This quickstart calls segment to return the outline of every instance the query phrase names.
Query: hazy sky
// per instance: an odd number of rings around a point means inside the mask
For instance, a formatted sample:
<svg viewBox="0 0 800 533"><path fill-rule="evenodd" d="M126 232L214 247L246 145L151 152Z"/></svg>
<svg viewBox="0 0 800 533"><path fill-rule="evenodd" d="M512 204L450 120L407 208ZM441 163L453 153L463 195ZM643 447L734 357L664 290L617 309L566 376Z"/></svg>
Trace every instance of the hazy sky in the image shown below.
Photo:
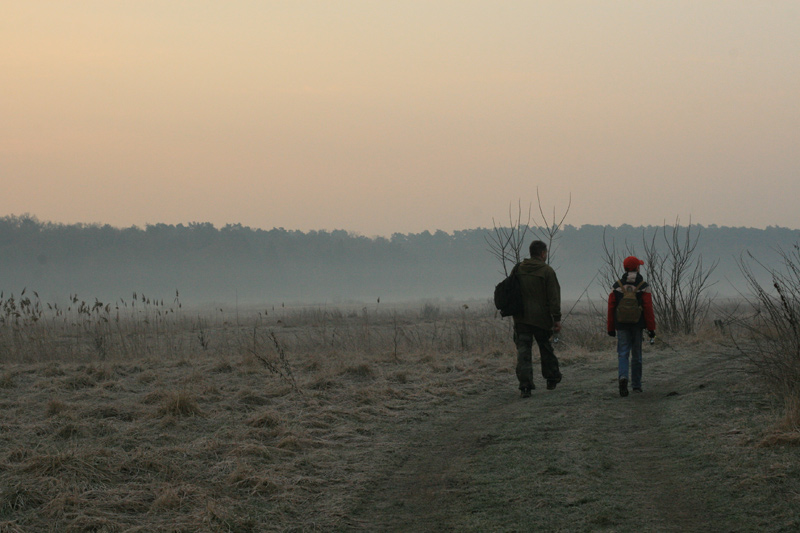
<svg viewBox="0 0 800 533"><path fill-rule="evenodd" d="M509 204L536 202L537 186L547 211L562 210L572 196L568 224L659 224L677 217L707 225L800 227L800 1L782 1L497 1L346 1L31 1L0 1L0 216L29 213L45 221L107 223L117 226L192 222L237 223L260 228L348 230L368 235L491 227L493 218L507 221Z"/></svg>

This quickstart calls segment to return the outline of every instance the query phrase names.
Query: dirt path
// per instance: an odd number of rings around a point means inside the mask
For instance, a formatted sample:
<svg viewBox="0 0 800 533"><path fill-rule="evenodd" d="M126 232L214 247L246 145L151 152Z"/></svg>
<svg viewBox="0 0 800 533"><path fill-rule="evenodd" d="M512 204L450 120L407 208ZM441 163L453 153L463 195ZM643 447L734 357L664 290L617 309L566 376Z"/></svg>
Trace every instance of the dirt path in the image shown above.
<svg viewBox="0 0 800 533"><path fill-rule="evenodd" d="M352 528L375 531L681 531L736 530L717 509L720 487L702 471L714 458L703 436L707 430L702 421L730 378L730 362L719 356L675 352L666 348L645 354L645 392L620 399L615 386L616 362L612 354L606 360L585 361L561 366L566 380L553 392L539 385L530 399L520 399L512 387L496 387L436 414L434 421L417 427L400 441L396 464L368 487L353 514Z"/></svg>

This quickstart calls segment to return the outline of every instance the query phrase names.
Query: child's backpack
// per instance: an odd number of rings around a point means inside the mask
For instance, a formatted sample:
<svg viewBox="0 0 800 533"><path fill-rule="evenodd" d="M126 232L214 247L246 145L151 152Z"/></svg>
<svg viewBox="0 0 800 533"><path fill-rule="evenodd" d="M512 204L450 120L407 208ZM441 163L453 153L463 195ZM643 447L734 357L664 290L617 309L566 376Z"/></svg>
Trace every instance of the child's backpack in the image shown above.
<svg viewBox="0 0 800 533"><path fill-rule="evenodd" d="M524 301L522 291L521 283L515 267L509 276L496 285L494 292L494 302L496 307L500 312L501 316L519 315L524 313Z"/></svg>
<svg viewBox="0 0 800 533"><path fill-rule="evenodd" d="M635 286L631 285L624 285L621 280L617 280L622 292L622 297L618 303L616 310L616 320L617 324L626 325L637 325L642 315L642 309L637 298L637 293L644 282L643 280Z"/></svg>

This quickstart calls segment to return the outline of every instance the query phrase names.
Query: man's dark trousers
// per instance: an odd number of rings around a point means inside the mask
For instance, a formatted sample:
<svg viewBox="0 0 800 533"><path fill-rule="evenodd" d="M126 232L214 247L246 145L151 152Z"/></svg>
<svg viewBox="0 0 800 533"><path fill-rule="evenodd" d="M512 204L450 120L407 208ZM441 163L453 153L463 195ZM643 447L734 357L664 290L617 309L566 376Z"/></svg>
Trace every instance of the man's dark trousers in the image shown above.
<svg viewBox="0 0 800 533"><path fill-rule="evenodd" d="M534 388L533 375L532 349L534 339L539 347L540 355L542 376L548 381L560 382L561 378L558 361L550 341L552 331L540 328L532 325L519 323L514 325L514 339L517 349L517 359L516 374L520 384L520 390L527 388Z"/></svg>

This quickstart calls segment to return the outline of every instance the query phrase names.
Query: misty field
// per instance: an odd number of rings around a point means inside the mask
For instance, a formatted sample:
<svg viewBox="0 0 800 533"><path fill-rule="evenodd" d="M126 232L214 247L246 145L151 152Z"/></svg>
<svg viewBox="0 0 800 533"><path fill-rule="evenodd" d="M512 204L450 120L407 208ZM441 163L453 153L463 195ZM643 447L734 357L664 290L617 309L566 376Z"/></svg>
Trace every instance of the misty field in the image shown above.
<svg viewBox="0 0 800 533"><path fill-rule="evenodd" d="M694 336L660 337L644 349L644 393L620 399L617 392L615 342L604 335L603 317L591 308L578 309L567 318L557 348L565 381L549 392L541 379L531 399L518 396L509 321L498 319L488 302L410 305L393 310L378 303L350 308L298 308L185 310L178 301L158 301L139 295L112 305L74 300L62 308L41 303L34 294L0 302L4 312L0 335L0 532L39 531L796 531L800 526L800 434L781 401L757 372L724 327L709 327Z"/></svg>

